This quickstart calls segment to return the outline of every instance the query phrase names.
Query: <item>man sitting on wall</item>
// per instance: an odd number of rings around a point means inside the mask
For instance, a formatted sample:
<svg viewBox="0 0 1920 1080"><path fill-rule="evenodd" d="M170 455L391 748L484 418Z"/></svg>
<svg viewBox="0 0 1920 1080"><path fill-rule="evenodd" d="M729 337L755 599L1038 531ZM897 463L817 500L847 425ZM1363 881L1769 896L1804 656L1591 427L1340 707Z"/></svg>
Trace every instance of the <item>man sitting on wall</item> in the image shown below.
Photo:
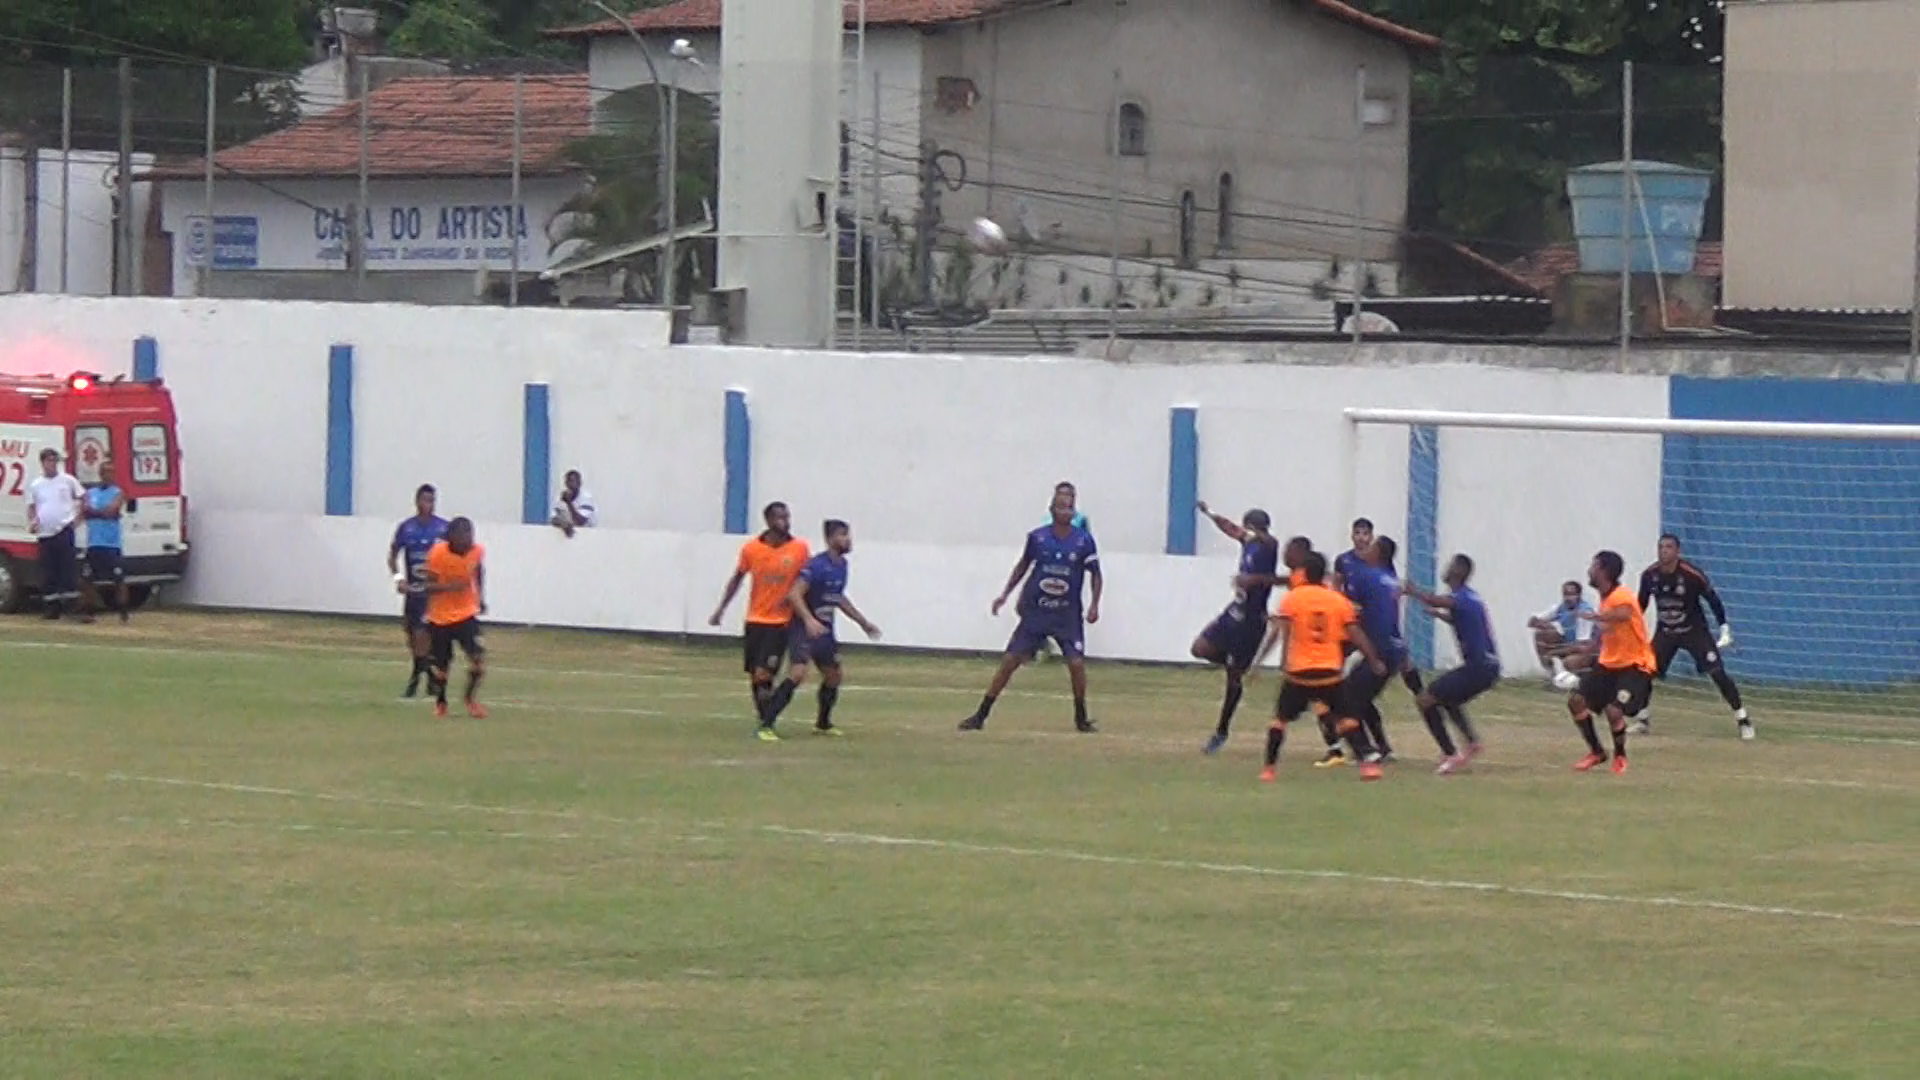
<svg viewBox="0 0 1920 1080"><path fill-rule="evenodd" d="M570 539L578 528L594 527L597 520L597 511L592 495L582 487L582 474L577 470L568 470L563 481L563 487L555 504L551 524Z"/></svg>

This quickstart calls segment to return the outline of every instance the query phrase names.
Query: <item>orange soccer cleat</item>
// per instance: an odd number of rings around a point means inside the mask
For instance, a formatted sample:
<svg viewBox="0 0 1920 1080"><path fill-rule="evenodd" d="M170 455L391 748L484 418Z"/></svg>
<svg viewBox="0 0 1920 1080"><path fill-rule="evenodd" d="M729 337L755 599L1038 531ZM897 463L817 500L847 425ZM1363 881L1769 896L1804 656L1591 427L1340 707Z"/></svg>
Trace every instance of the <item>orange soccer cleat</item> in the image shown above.
<svg viewBox="0 0 1920 1080"><path fill-rule="evenodd" d="M1596 753L1589 753L1573 766L1574 771L1581 772L1587 772L1607 762L1607 758L1604 754Z"/></svg>
<svg viewBox="0 0 1920 1080"><path fill-rule="evenodd" d="M433 707L434 716L438 718L445 718L448 714L448 707L446 702L442 701L436 701Z"/></svg>
<svg viewBox="0 0 1920 1080"><path fill-rule="evenodd" d="M1361 765L1359 769L1359 776L1362 781L1373 781L1383 779L1384 773L1380 765L1376 763L1369 762Z"/></svg>
<svg viewBox="0 0 1920 1080"><path fill-rule="evenodd" d="M477 702L469 702L465 704L468 716L475 719L484 719L488 717L489 713L485 706Z"/></svg>
<svg viewBox="0 0 1920 1080"><path fill-rule="evenodd" d="M1624 756L1616 756L1612 762L1611 770L1614 775L1624 775L1628 770L1628 759Z"/></svg>
<svg viewBox="0 0 1920 1080"><path fill-rule="evenodd" d="M1275 766L1264 766L1259 778L1262 783L1275 783L1277 778Z"/></svg>

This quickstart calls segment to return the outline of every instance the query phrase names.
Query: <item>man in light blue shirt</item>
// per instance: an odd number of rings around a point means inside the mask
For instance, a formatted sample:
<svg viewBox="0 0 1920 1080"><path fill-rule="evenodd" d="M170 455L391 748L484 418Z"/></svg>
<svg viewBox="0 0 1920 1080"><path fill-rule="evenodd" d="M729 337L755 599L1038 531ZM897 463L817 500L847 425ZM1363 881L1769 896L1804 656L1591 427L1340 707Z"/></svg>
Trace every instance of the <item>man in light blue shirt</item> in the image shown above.
<svg viewBox="0 0 1920 1080"><path fill-rule="evenodd" d="M1569 580L1561 585L1561 603L1527 620L1533 633L1537 659L1550 677L1564 671L1579 672L1591 662L1593 651L1593 607L1584 599L1584 589L1578 582Z"/></svg>
<svg viewBox="0 0 1920 1080"><path fill-rule="evenodd" d="M85 491L82 502L82 514L87 526L87 545L82 567L83 588L87 607L82 620L92 621L92 612L101 609L101 590L112 587L112 609L117 610L123 623L129 620L129 591L125 579L122 555L122 518L126 505L125 492L116 484L114 464L111 458L103 458L99 466L97 483Z"/></svg>

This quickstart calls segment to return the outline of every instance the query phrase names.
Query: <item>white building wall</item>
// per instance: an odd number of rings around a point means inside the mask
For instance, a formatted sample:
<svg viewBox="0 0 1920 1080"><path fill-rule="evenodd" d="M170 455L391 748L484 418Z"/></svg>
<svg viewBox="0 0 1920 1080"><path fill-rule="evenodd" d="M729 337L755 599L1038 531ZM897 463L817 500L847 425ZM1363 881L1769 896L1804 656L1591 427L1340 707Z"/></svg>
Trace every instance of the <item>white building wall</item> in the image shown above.
<svg viewBox="0 0 1920 1080"><path fill-rule="evenodd" d="M1085 360L839 354L663 345L667 326L658 314L201 301L84 301L18 297L0 301L0 339L65 365L124 372L134 336L157 337L162 375L176 389L197 553L189 597L214 604L373 612L392 606L377 565L417 483L439 484L445 510L477 518L495 566L496 616L504 621L699 632L740 538L722 536L724 394L745 390L752 414L752 506L783 498L806 535L827 515L852 520L859 541L853 590L897 645L998 649L1011 626L985 613L1057 480L1075 480L1104 552L1112 599L1089 641L1096 656L1179 660L1194 632L1224 603L1233 545L1201 522L1199 557L1166 557L1169 409L1199 408L1201 495L1229 514L1262 505L1283 534L1306 533L1330 553L1342 548L1349 518L1362 512L1405 545L1408 471L1406 430L1365 428L1353 454L1342 409L1355 406L1665 416L1664 377L1534 372L1464 365L1388 368L1240 365L1125 366ZM1448 432L1441 439L1439 554L1473 553L1511 671L1531 666L1524 622L1602 546L1641 558L1659 530L1659 440L1644 437ZM548 528L520 526L523 384L551 385L554 476L577 466L597 497L605 527L570 544ZM327 351L335 342L355 345L355 519L323 518ZM311 550L306 576L275 574L289 542Z"/></svg>
<svg viewBox="0 0 1920 1080"><path fill-rule="evenodd" d="M21 276L26 217L25 155L17 148L0 149L0 292L59 290L63 217L69 244L67 291L73 295L111 296L114 266L113 182L117 171L117 154L74 150L64 167L58 147L40 151L37 263L36 281L28 282ZM143 246L152 185L134 184L136 250ZM152 155L134 155L135 172L152 166ZM62 204L63 170L66 174L69 204Z"/></svg>

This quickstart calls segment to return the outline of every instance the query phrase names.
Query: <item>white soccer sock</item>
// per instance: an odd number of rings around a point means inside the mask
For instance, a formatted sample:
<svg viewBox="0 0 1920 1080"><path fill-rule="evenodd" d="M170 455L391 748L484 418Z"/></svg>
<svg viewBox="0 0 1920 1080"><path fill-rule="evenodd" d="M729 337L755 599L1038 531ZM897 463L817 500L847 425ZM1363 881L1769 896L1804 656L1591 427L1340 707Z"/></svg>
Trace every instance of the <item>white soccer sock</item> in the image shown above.
<svg viewBox="0 0 1920 1080"><path fill-rule="evenodd" d="M1634 716L1635 721L1642 723L1646 723L1650 721L1650 708L1642 710Z"/></svg>
<svg viewBox="0 0 1920 1080"><path fill-rule="evenodd" d="M1738 709L1734 710L1736 720L1743 723L1749 720L1748 714L1746 709L1743 707Z"/></svg>

